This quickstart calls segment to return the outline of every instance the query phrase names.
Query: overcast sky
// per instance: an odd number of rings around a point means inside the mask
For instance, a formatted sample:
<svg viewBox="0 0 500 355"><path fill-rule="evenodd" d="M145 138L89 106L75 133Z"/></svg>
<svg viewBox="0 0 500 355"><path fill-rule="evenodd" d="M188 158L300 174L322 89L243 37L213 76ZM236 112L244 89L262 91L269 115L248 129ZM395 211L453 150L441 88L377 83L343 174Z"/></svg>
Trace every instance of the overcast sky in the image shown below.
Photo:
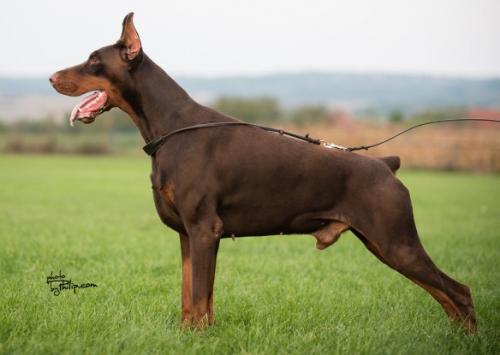
<svg viewBox="0 0 500 355"><path fill-rule="evenodd" d="M483 77L491 76L500 77L500 1L496 0L365 0L336 1L332 0L247 0L109 1L102 0L68 1L4 1L0 14L0 75L46 76L53 71L84 61L92 50L116 41L121 33L121 21L128 11L135 11L135 21L146 53L169 73L176 75L198 75L211 76L241 74L258 74L274 72L323 71L381 72Z"/></svg>

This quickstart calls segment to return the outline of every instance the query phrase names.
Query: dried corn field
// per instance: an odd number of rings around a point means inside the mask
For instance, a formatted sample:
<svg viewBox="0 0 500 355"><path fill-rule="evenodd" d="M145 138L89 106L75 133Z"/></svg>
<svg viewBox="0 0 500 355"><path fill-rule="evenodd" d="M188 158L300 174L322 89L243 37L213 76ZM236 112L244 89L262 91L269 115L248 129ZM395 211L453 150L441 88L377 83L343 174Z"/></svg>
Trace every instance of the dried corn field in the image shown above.
<svg viewBox="0 0 500 355"><path fill-rule="evenodd" d="M446 123L418 128L387 143L362 153L372 156L397 155L401 156L403 168L412 168L492 172L500 172L500 124L479 122L470 123ZM318 125L298 128L292 127L286 127L298 132L308 132L315 138L320 138L344 146L355 146L372 144L387 138L409 127L409 125L378 125L353 121L348 123L338 124Z"/></svg>

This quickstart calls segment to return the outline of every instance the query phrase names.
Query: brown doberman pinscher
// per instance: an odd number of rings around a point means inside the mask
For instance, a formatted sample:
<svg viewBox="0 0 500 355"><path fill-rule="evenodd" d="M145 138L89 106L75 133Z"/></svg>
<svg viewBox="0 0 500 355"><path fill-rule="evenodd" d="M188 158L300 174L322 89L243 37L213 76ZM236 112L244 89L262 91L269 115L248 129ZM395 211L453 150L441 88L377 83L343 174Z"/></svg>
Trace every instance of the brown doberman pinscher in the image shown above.
<svg viewBox="0 0 500 355"><path fill-rule="evenodd" d="M351 230L378 259L428 291L442 306L449 316L470 331L475 331L476 318L469 288L451 278L437 268L422 246L415 226L409 192L394 175L399 166L399 157L377 159L312 144L250 126L224 126L213 128L190 130L172 136L162 144L152 156L152 182L154 199L159 216L164 223L179 233L182 257L182 321L184 325L200 328L214 323L213 292L217 252L221 238L280 234L311 234L317 239L316 248L323 249L334 243L344 231ZM146 142L178 129L203 123L238 122L234 119L197 103L173 80L144 53L131 13L124 18L121 37L116 43L94 51L84 63L56 72L49 80L60 94L74 96L94 92L74 108L70 120L91 123L100 113L117 106L132 118Z"/></svg>

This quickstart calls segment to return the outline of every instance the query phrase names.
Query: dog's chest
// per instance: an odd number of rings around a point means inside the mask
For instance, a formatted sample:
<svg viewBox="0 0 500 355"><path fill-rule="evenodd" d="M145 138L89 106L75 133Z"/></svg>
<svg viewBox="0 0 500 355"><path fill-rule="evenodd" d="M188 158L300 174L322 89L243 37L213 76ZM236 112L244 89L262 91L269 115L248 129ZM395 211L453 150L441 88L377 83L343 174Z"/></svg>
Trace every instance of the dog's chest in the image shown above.
<svg viewBox="0 0 500 355"><path fill-rule="evenodd" d="M175 201L173 191L173 187L167 184L164 187L157 189L153 187L153 194L156 207L159 216L163 223L164 223L173 229L180 232L184 230L183 224L178 213L177 209L175 205Z"/></svg>

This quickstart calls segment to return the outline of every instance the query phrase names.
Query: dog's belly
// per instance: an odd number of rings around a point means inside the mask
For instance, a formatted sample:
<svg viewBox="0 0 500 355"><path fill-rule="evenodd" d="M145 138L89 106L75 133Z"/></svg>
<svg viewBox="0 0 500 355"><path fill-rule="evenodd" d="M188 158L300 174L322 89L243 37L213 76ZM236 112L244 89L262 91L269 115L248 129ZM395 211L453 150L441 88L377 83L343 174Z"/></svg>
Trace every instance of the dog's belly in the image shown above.
<svg viewBox="0 0 500 355"><path fill-rule="evenodd" d="M322 220L305 220L300 224L293 225L288 221L272 221L266 224L254 223L253 219L246 218L246 223L243 224L236 221L238 219L226 219L222 218L224 225L224 232L222 237L230 237L261 236L283 234L310 234L322 228L327 223Z"/></svg>
<svg viewBox="0 0 500 355"><path fill-rule="evenodd" d="M292 198L287 204L286 198L281 201L276 201L267 205L255 205L242 202L236 205L224 206L219 210L219 215L224 225L224 232L223 236L259 236L277 234L302 234L311 233L320 229L328 223L337 213L333 212L332 208L318 209L318 205L307 209L307 206L295 204Z"/></svg>

